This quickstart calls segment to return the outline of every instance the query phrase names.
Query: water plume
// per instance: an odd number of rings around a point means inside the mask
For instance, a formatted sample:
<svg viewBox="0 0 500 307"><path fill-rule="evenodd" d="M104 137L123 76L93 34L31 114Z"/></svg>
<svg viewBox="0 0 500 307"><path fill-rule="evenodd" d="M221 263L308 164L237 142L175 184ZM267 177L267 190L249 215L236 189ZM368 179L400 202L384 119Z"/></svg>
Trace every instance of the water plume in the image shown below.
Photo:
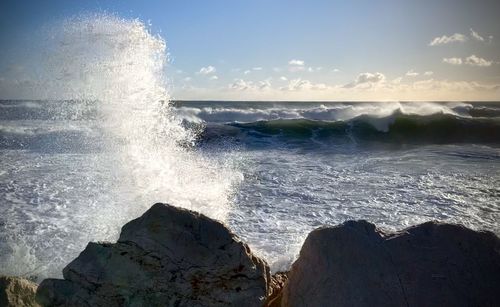
<svg viewBox="0 0 500 307"><path fill-rule="evenodd" d="M41 277L58 276L63 268L90 240L115 240L122 224L139 215L155 202L164 202L198 211L216 219L224 220L230 208L231 191L242 177L223 156L202 154L193 147L194 133L184 128L171 110L166 82L166 65L168 61L165 42L159 35L153 35L145 24L137 19L131 20L108 14L90 14L70 18L49 27L40 53L42 60L38 68L37 90L46 101L38 102L45 111L51 105L50 117L36 121L37 128L29 130L40 132L46 126L51 127L45 135L38 135L54 142L44 142L43 151L51 150L49 155L38 152L16 170L12 167L7 175L22 181L19 176L33 176L32 172L23 173L18 169L30 169L36 158L45 175L14 184L12 190L28 188L29 180L35 195L26 195L10 208L5 210L4 234L0 239L4 252L0 254L0 267L5 268L1 273L18 274L30 272ZM22 200L31 197L41 198L34 208ZM67 144L63 153L60 144ZM59 126L60 130L52 131L54 126Z"/></svg>

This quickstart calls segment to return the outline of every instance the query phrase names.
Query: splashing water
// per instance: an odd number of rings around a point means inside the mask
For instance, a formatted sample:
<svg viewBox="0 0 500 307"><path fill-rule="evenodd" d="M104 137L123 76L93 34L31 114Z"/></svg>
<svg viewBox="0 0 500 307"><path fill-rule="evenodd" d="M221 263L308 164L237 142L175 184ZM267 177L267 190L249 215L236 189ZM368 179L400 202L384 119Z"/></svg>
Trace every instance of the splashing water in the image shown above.
<svg viewBox="0 0 500 307"><path fill-rule="evenodd" d="M114 145L113 150L121 151L121 162L127 173L131 173L141 193L151 195L150 198L170 202L177 205L200 211L214 218L224 219L227 209L227 193L238 178L230 175L234 170L224 168L219 161L208 159L187 148L196 135L182 127L169 108L169 97L165 86L164 69L166 57L166 46L162 38L149 33L145 25L137 20L126 20L111 16L99 15L97 16L73 19L64 23L60 44L61 48L55 53L56 59L71 63L69 67L63 67L65 80L63 90L69 90L71 97L83 100L96 99L103 117L102 127L114 136L120 138L124 145Z"/></svg>
<svg viewBox="0 0 500 307"><path fill-rule="evenodd" d="M7 187L0 192L8 201L0 209L4 217L0 221L0 266L5 274L34 274L40 277L60 275L61 269L84 248L88 241L116 239L120 226L141 214L155 202L164 202L198 211L217 219L224 220L229 210L229 197L232 189L241 180L241 176L223 156L209 156L196 151L191 145L196 135L183 127L170 109L168 92L165 87L166 43L161 37L152 35L144 24L138 20L128 20L105 14L72 17L51 28L42 53L44 58L38 83L40 98L60 100L45 101L45 105L56 105L47 120L33 121L37 132L46 125L53 129L39 137L51 136L52 145L43 142L43 150L30 148L22 152L2 151L2 159L11 166L1 175L12 179ZM53 126L59 126L65 132L54 135ZM60 143L69 143L67 150L61 152ZM69 142L75 135L83 140Z"/></svg>

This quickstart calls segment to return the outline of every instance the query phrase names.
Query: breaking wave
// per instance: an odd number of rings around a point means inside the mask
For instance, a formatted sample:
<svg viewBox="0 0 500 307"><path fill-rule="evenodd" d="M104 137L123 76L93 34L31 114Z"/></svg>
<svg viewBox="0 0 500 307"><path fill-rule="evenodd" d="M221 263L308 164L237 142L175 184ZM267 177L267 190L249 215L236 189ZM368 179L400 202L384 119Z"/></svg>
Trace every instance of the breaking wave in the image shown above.
<svg viewBox="0 0 500 307"><path fill-rule="evenodd" d="M336 141L343 140L357 142L422 143L500 143L500 107L494 105L487 107L467 103L453 102L445 103L423 102L387 102L385 103L333 103L307 106L304 102L300 105L292 103L287 107L270 103L264 104L259 108L248 108L236 102L234 106L197 108L187 104L178 106L178 111L187 126L196 127L200 132L198 140L203 143L229 137L243 142L252 140L269 138L285 141L289 140Z"/></svg>

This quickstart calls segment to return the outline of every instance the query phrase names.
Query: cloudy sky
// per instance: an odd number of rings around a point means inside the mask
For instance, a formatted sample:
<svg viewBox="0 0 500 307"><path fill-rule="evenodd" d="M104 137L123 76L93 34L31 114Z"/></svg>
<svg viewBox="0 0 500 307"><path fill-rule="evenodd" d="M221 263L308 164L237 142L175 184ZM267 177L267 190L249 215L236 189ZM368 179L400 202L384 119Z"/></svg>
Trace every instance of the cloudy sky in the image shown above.
<svg viewBox="0 0 500 307"><path fill-rule="evenodd" d="M151 24L151 31L160 34L167 42L171 60L167 70L172 95L175 99L284 100L500 100L500 1L443 0L439 1L371 0L337 1L250 0L148 1L15 1L5 0L0 6L0 98L13 98L13 88L9 83L15 77L13 72L22 64L20 48L40 27L49 22L77 14L99 11L111 12L126 18L137 18Z"/></svg>

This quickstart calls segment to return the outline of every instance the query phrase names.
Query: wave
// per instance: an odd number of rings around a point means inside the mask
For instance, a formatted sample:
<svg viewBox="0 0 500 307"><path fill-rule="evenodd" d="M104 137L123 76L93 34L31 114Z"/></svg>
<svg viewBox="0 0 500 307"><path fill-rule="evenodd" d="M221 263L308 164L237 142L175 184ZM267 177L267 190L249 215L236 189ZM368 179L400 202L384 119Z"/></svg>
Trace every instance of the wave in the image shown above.
<svg viewBox="0 0 500 307"><path fill-rule="evenodd" d="M283 119L260 121L245 123L211 124L200 127L199 141L203 143L216 141L223 139L231 138L238 141L251 143L256 140L269 139L286 142L294 140L329 142L336 142L340 141L364 143L369 142L377 142L409 144L419 144L423 143L442 144L459 143L500 144L500 118L482 118L462 117L450 114L410 115L395 112L394 114L384 117L377 117L369 115L362 115L348 120L330 121L303 119Z"/></svg>
<svg viewBox="0 0 500 307"><path fill-rule="evenodd" d="M229 123L233 122L246 123L263 121L301 119L319 121L347 121L363 115L381 118L399 114L427 116L435 114L448 114L463 117L479 117L500 114L500 105L480 106L471 103L455 102L438 103L434 102L352 102L330 103L298 102L229 102L223 103L212 102L204 104L194 103L184 103L176 104L176 115L184 121L199 123L203 122L212 123Z"/></svg>

